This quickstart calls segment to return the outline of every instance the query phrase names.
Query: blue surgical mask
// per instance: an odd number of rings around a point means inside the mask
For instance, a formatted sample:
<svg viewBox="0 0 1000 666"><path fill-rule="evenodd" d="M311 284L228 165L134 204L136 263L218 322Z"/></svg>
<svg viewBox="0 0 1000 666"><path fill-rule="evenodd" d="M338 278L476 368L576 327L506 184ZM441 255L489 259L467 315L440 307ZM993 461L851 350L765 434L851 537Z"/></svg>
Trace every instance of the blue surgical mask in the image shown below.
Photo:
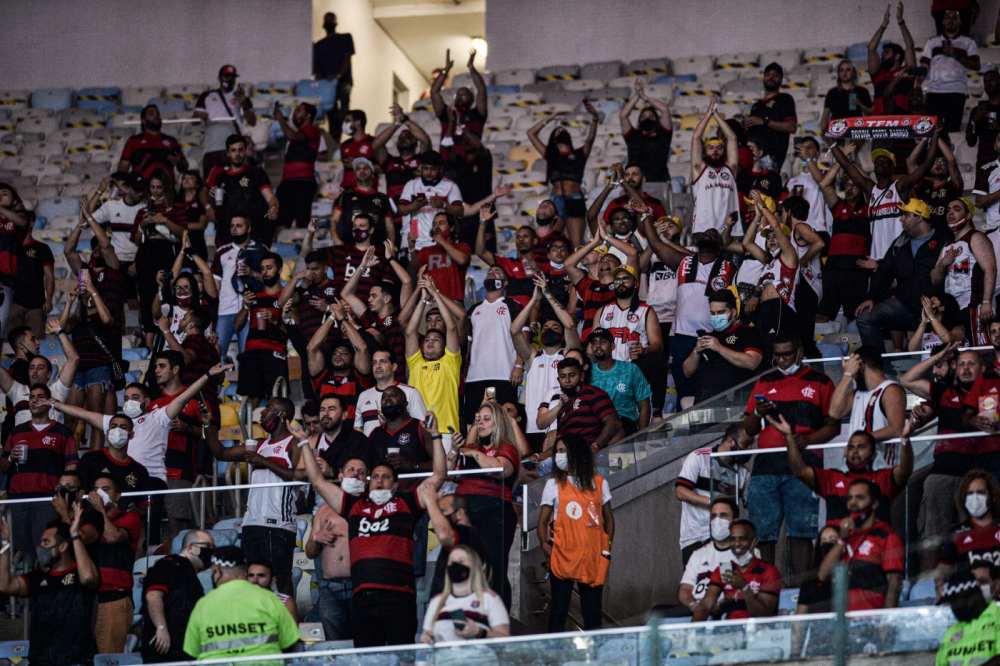
<svg viewBox="0 0 1000 666"><path fill-rule="evenodd" d="M730 323L728 314L716 314L710 316L710 324L713 329L718 332L724 331L728 328Z"/></svg>

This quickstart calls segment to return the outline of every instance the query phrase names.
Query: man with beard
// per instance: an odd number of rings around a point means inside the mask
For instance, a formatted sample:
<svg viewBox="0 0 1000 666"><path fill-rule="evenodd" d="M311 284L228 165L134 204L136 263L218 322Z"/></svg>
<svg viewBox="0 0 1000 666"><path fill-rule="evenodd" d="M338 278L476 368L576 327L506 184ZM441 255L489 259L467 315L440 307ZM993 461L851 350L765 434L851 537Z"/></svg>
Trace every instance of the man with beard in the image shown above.
<svg viewBox="0 0 1000 666"><path fill-rule="evenodd" d="M839 165L869 201L869 211L872 234L870 257L877 262L885 257L893 243L903 231L900 207L909 201L909 193L924 177L933 163L939 150L937 130L933 136L930 149L922 162L911 172L895 181L896 156L890 151L882 148L871 152L874 180L858 168L836 144L830 149Z"/></svg>
<svg viewBox="0 0 1000 666"><path fill-rule="evenodd" d="M113 248L119 262L124 283L123 288L131 308L138 309L133 263L138 248L129 236L137 214L145 205L147 182L140 173L123 174L119 173L102 178L99 186L89 196L81 200L81 212L88 221L92 219L109 237L109 247ZM101 204L101 199L105 192L111 193L116 188L121 194L116 198L110 198ZM75 272L81 268L71 260L70 269Z"/></svg>
<svg viewBox="0 0 1000 666"><path fill-rule="evenodd" d="M118 172L136 171L148 180L156 169L161 169L170 175L172 185L174 181L174 169L181 173L188 169L188 162L178 141L173 137L161 133L162 121L158 107L154 103L144 107L140 114L140 133L128 138L126 142L117 168Z"/></svg>
<svg viewBox="0 0 1000 666"><path fill-rule="evenodd" d="M886 113L883 98L888 86L897 79L902 79L893 92L895 105L900 112L905 113L909 110L908 98L913 86L913 77L907 71L916 66L916 58L913 40L903 18L901 3L897 11L897 20L906 49L892 42L882 44L882 37L889 23L891 5L887 7L881 25L875 32L867 48L867 69L874 91L873 115L882 115ZM882 48L879 56L880 43Z"/></svg>
<svg viewBox="0 0 1000 666"><path fill-rule="evenodd" d="M611 399L617 411L626 435L635 433L649 425L651 411L650 399L653 394L649 383L637 364L618 360L614 355L616 344L613 331L595 327L592 331L589 340L591 347L591 356L595 364L591 371L591 384L605 391ZM661 368L659 374L663 374Z"/></svg>
<svg viewBox="0 0 1000 666"><path fill-rule="evenodd" d="M942 33L927 41L920 59L921 64L929 69L926 77L918 80L918 85L923 84L926 97L927 113L938 117L941 126L948 132L959 131L968 90L968 72L980 70L980 59L975 41L968 36L960 34L961 20L958 9L950 9L945 12L941 21Z"/></svg>
<svg viewBox="0 0 1000 666"><path fill-rule="evenodd" d="M353 428L368 437L380 424L379 417L383 415L382 402L382 393L390 387L398 387L405 395L410 417L420 420L426 415L426 407L420 393L414 388L395 379L398 366L395 355L387 349L377 349L372 354L372 374L376 385L365 390L358 396Z"/></svg>
<svg viewBox="0 0 1000 666"><path fill-rule="evenodd" d="M379 462L390 466L399 474L432 471L432 444L429 434L423 426L420 419L414 418L408 411L407 396L399 386L390 386L383 391L381 398L381 413L385 421L371 433L369 440ZM415 488L418 483L408 480L404 485Z"/></svg>
<svg viewBox="0 0 1000 666"><path fill-rule="evenodd" d="M371 271L375 264L375 247L370 247L361 262L361 270L354 273L342 290L341 296L347 303L351 313L356 317L368 334L379 337L380 343L392 353L394 357L401 358L405 352L405 339L399 322L397 301L400 296L393 282L385 280L372 285L365 300L355 295L361 278L365 271ZM386 258L404 284L403 289L407 297L412 287L412 282L407 272L397 261L393 246L387 242L385 253ZM396 381L406 380L406 368L396 368Z"/></svg>
<svg viewBox="0 0 1000 666"><path fill-rule="evenodd" d="M475 95L466 87L460 87L455 93L454 108L448 107L440 93L455 63L450 59L450 48L446 52L446 63L443 71L433 82L430 93L434 112L441 124L441 136L458 135L466 131L471 132L478 136L482 135L488 112L487 86L482 76L475 67L476 49L470 49L470 56L467 66L476 90Z"/></svg>
<svg viewBox="0 0 1000 666"><path fill-rule="evenodd" d="M371 247L380 248L374 241L377 227L375 214L359 211L353 218L351 225L351 240L347 242L338 242L323 249L327 255L327 264L332 270L335 293L343 289L348 281L357 271L362 271L355 294L362 299L367 299L372 287L383 280L392 280L395 270L392 266L395 257L387 261L380 260L377 254L372 257L372 265L363 270L362 264L366 253ZM311 223L302 247L302 253L307 254L312 251L315 226Z"/></svg>
<svg viewBox="0 0 1000 666"><path fill-rule="evenodd" d="M212 264L212 276L219 284L219 303L215 326L220 350L228 350L235 330L234 324L238 312L243 306L243 294L260 288L260 265L262 256L267 251L267 247L251 239L251 227L248 216L241 212L237 212L230 221L231 242L217 247ZM247 333L240 333L238 338L241 348L245 343Z"/></svg>
<svg viewBox="0 0 1000 666"><path fill-rule="evenodd" d="M458 187L463 201L474 202L479 201L490 196L493 190L493 159L491 151L485 147L477 134L469 131L451 138L446 136L442 141L442 153ZM473 245L479 226L477 212L466 210L459 224L459 239ZM488 246L492 250L496 249L495 227L490 221L487 232Z"/></svg>
<svg viewBox="0 0 1000 666"><path fill-rule="evenodd" d="M205 138L203 142L204 152L202 163L203 176L207 179L215 167L224 165L233 158L229 150L228 138L234 133L241 136L247 133L247 128L256 126L257 118L251 101L242 86L236 87L237 71L234 65L226 65L219 69L219 88L207 91L200 96L196 102L193 116L206 124Z"/></svg>
<svg viewBox="0 0 1000 666"><path fill-rule="evenodd" d="M739 517L739 506L732 497L717 494L714 499L705 499L712 504L708 507L709 515L709 539L699 548L692 550L688 549L688 555L684 563L684 571L677 592L677 600L684 609L667 615L671 617L691 615L707 591L711 575L722 562L730 562L732 558L731 547L731 523ZM693 453L702 452L703 457L713 449L698 449ZM678 484L678 495L683 488Z"/></svg>
<svg viewBox="0 0 1000 666"><path fill-rule="evenodd" d="M386 239L395 239L396 234L391 203L388 196L377 191L373 182L374 170L372 162L366 157L357 157L353 164L356 181L352 188L343 190L334 203L334 209L331 219L331 238L335 246L345 243L350 244L357 239L352 239L352 225L355 218L361 214L367 214L374 223L372 242L379 246Z"/></svg>
<svg viewBox="0 0 1000 666"><path fill-rule="evenodd" d="M842 562L853 572L864 571L865 575L853 575L848 578L848 611L858 611L898 607L904 570L905 549L900 539L885 521L878 519L878 505L889 500L882 496L879 487L874 481L859 477L851 482L847 490L846 509L850 513L839 522L840 538L821 563L818 573L819 581L830 582L837 566Z"/></svg>
<svg viewBox="0 0 1000 666"><path fill-rule="evenodd" d="M890 520L890 504L905 488L913 469L914 461L913 450L909 440L916 418L908 420L903 430L898 465L875 470L874 465L878 455L875 438L871 433L861 430L853 431L843 452L843 459L848 471L807 465L802 458L802 453L796 445L794 427L780 413L776 419L768 416L768 420L785 438L788 463L793 475L826 501L827 524L834 524L850 514L847 509L847 489L857 479L869 480L877 485L886 501L879 503L878 520Z"/></svg>
<svg viewBox="0 0 1000 666"><path fill-rule="evenodd" d="M989 70L983 74L984 93L988 99L980 101L976 107L970 111L970 117L966 127L966 144L971 147L978 145L976 163L976 173L985 165L997 159L998 155L994 146L1000 127L996 116L1000 110L1000 72Z"/></svg>
<svg viewBox="0 0 1000 666"><path fill-rule="evenodd" d="M567 247L571 247L569 239L562 233L564 225L560 220L554 203L548 198L539 203L535 213L534 226L536 234L535 250L535 262L542 265L548 261L548 248L556 239L562 239L567 243Z"/></svg>
<svg viewBox="0 0 1000 666"><path fill-rule="evenodd" d="M647 193L644 188L646 180L642 170L638 165L630 164L626 168L620 163L616 163L611 166L614 173L614 178L610 180L588 209L587 220L592 234L597 233L597 220L600 213L605 225L610 225L613 212L619 208L626 207L633 201L643 201L646 205L649 213L655 221L666 214L661 200L654 197ZM606 199L620 186L625 192L613 199L605 206Z"/></svg>
<svg viewBox="0 0 1000 666"><path fill-rule="evenodd" d="M967 429L996 433L996 413L991 415L990 401L996 402L996 397L1000 388L1000 321L994 321L989 324L989 336L996 358L975 380L963 402L963 424ZM976 439L977 458L975 466L992 474L1000 474L1000 436L995 435Z"/></svg>
<svg viewBox="0 0 1000 666"><path fill-rule="evenodd" d="M616 410L607 393L601 389L586 383L583 366L577 358L564 358L557 365L560 391L552 394L548 401L540 404L536 419L539 428L546 429L557 421L557 438L567 434L579 435L591 444L591 450L596 456L599 451L623 438L625 432Z"/></svg>
<svg viewBox="0 0 1000 666"><path fill-rule="evenodd" d="M936 659L936 666L969 666L995 661L998 651L996 640L997 627L1000 622L1000 605L994 602L996 594L996 580L988 575L986 582L969 571L958 571L951 576L942 588L939 604L949 606L957 621L947 631L942 638ZM976 571L984 571L992 567L981 567Z"/></svg>
<svg viewBox="0 0 1000 666"><path fill-rule="evenodd" d="M927 203L931 210L931 223L937 229L944 230L948 228L946 219L948 203L960 197L964 188L963 179L955 157L946 140L939 138L939 154L935 159L926 177L915 187L915 197ZM922 139L906 159L907 170L915 169L921 153L926 147L927 141Z"/></svg>
<svg viewBox="0 0 1000 666"><path fill-rule="evenodd" d="M518 356L525 363L526 375L524 401L527 418L525 436L535 452L541 452L547 430L538 426L536 420L539 405L549 399L554 393L559 391L558 364L564 357L565 349L580 347L575 319L552 294L542 276L536 274L534 291L531 301L510 324L510 336ZM541 327L540 335L542 346L539 351L526 338L523 331L528 322L530 313L544 297L554 312L555 319L540 319Z"/></svg>
<svg viewBox="0 0 1000 666"><path fill-rule="evenodd" d="M321 431L318 435L310 435L319 467L326 478L334 478L352 460L361 460L368 470L378 462L378 456L365 435L350 427L350 421L346 420L348 402L342 395L330 393L320 399L320 410L319 419ZM304 462L300 459L296 466L295 480L306 480Z"/></svg>
<svg viewBox="0 0 1000 666"><path fill-rule="evenodd" d="M343 305L337 303L330 306L327 318L307 345L307 365L315 391L321 397L332 393L342 395L345 400L346 419L353 422L358 396L362 390L371 386L371 358L367 341L360 333L357 326L348 316L349 312ZM333 343L328 364L323 346L334 325L338 327L340 334L346 336Z"/></svg>
<svg viewBox="0 0 1000 666"><path fill-rule="evenodd" d="M423 129L405 113L399 105L394 103L391 110L393 121L389 126L374 138L372 144L375 160L380 166L385 177L388 197L398 204L399 198L406 184L417 177L420 164L419 155L432 148L431 139ZM392 155L387 148L388 143L398 130L399 134L396 142L397 155Z"/></svg>
<svg viewBox="0 0 1000 666"><path fill-rule="evenodd" d="M370 162L375 156L372 137L365 132L367 117L364 111L359 109L353 109L346 112L341 128L342 133L350 137L340 143L341 160L344 168L341 184L341 189L345 191L357 187L357 175L354 170L354 163L357 158L364 158ZM377 176L373 178L374 188L378 186Z"/></svg>
<svg viewBox="0 0 1000 666"><path fill-rule="evenodd" d="M916 406L913 410L925 424L936 416L938 420L937 433L943 435L971 431L963 422L963 404L970 388L983 371L983 360L978 351L966 350L954 355L961 343L956 342L939 346L935 352L908 370L900 379L902 387L928 402ZM934 567L942 544L950 532L953 514L952 504L962 478L976 464L977 439L939 439L934 444L932 468L924 481L918 517L921 546L921 571L927 571ZM934 379L926 379L930 372Z"/></svg>
<svg viewBox="0 0 1000 666"><path fill-rule="evenodd" d="M224 141L229 162L227 166L216 166L207 177L205 184L209 189L210 205L207 210L208 220L216 223L217 234L216 243L223 244L234 240L229 232L231 220L240 213L249 220L252 231L251 240L267 245L274 239L274 221L278 218L279 202L273 192L268 176L260 167L251 165L247 157L245 137L233 133ZM220 187L222 191L222 206L215 205Z"/></svg>
<svg viewBox="0 0 1000 666"><path fill-rule="evenodd" d="M464 208L460 192L456 184L452 181L442 177L443 160L439 152L429 150L421 155L420 178L412 180L405 186L399 200L398 212L403 218L403 223L416 237L416 246L418 250L435 244L431 234L434 216L441 210L457 217L464 215Z"/></svg>
<svg viewBox="0 0 1000 666"><path fill-rule="evenodd" d="M691 152L691 187L694 198L694 207L692 215L693 239L711 228L720 231L731 214L739 211L736 174L739 168L738 144L735 132L717 113L717 98L713 95L709 108L696 127L692 137ZM713 118L716 122L726 141L715 138L703 139L706 128ZM733 235L741 236L741 230Z"/></svg>
<svg viewBox="0 0 1000 666"><path fill-rule="evenodd" d="M756 141L763 149L765 156L762 162L764 167L780 171L788 151L789 136L797 131L797 122L795 101L789 94L780 92L783 76L783 68L775 61L764 67L763 80L765 96L752 105L749 115L744 116L743 125L747 132L748 140Z"/></svg>
<svg viewBox="0 0 1000 666"><path fill-rule="evenodd" d="M260 267L263 289L256 292L248 291L243 294L244 307L236 314L234 329L239 332L246 326L250 326L243 352L239 357L239 384L241 394L250 398L254 410L262 400L270 396L275 382L279 377L288 382L288 367L286 355L288 338L282 323L282 309L291 296L284 297L279 279L283 261L279 255L267 251L263 256Z"/></svg>

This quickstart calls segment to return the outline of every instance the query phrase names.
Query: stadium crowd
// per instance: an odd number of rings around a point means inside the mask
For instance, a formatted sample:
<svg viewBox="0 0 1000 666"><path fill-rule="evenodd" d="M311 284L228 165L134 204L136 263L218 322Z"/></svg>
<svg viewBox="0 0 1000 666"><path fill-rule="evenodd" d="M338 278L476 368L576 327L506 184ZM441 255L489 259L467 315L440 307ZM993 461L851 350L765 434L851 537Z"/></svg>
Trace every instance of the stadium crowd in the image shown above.
<svg viewBox="0 0 1000 666"><path fill-rule="evenodd" d="M558 115L543 116L525 135L543 159L551 195L517 231L510 256L497 251L496 206L512 189L493 183L492 157L482 138L491 104L472 51L468 64L473 85L444 98L451 57L429 91L443 137L439 145L397 105L390 125L372 137L364 110L350 108L352 40L326 15L327 38L315 45L315 76L340 82L336 106L328 115L344 171L332 217L312 218L317 165L329 151L312 104L272 114L287 145L277 189L244 131L261 121L228 64L219 70L219 86L199 97L193 114L207 125L202 171L193 170L153 104L143 109L141 131L126 142L118 168L87 193L63 252L79 282L56 318L52 250L32 237L34 217L11 185L0 184L0 325L15 357L0 377L7 404L1 465L13 503L0 528L0 593L31 599L31 660L51 664L90 663L95 653L120 653L135 631L145 663L290 651L300 638L292 568L297 536L316 567L320 595L302 621L321 623L326 640L351 640L360 647L507 636L511 630L510 554L518 524L517 487L544 477L538 531L551 582L550 632L564 631L574 588L578 589L585 629L599 628L615 528L609 484L598 472L598 453L686 404L697 404L757 377L742 420L729 426L718 445L690 453L676 483L684 576L668 614L711 620L775 616L782 587L800 586L797 613L829 611L833 569L848 563L851 611L896 607L903 587L907 543L890 527L892 502L920 474L919 565L964 622L984 612L968 591L995 600L1000 578L1000 435L996 435L1000 363L965 346L1000 344L997 310L1000 215L1000 75L984 73L987 100L972 110L962 137L966 76L981 66L962 11L948 10L918 60L900 5L895 14L903 45L880 43L894 14L888 10L868 49L872 97L847 59L826 99L822 123L866 114L936 115L938 127L930 138L872 145L870 174L857 158L863 143L799 135L794 98L782 91L782 65L763 67L764 96L737 118L722 118L714 99L692 133L690 182L694 205L689 225L670 212L668 162L674 130L669 101L648 96L640 78L619 116L629 159L612 165L604 189L587 194L581 186L601 115L585 102L586 138L579 144ZM250 487L238 546L220 544L196 523L187 489L217 461L249 465ZM843 360L838 382L803 361L818 356L816 326L841 316L856 324L860 342ZM222 439L221 388L233 380L267 439ZM127 310L137 310L150 361L144 380L129 383L121 357ZM939 435L983 431L990 436L940 439L929 470L916 470L911 434L936 418ZM951 142L980 146L975 190L965 197ZM301 252L290 271L272 245L287 229L301 230ZM926 350L927 357L896 379L883 353ZM807 447L836 440L846 419L848 440L837 466ZM133 604L133 564L145 554L162 555L150 569ZM39 352L46 333L58 339L66 359L58 369ZM433 578L426 615L417 617L416 580ZM432 571L427 567L428 528L443 548ZM471 302L466 283L475 258L484 265ZM783 183L781 171L793 139L794 176ZM307 537L296 533L299 513L314 513ZM304 401L293 403L285 389L298 376ZM776 566L783 524L788 570ZM208 569L216 589L206 594L197 574ZM986 210L986 229L975 228L976 209ZM907 391L923 400L907 413Z"/></svg>

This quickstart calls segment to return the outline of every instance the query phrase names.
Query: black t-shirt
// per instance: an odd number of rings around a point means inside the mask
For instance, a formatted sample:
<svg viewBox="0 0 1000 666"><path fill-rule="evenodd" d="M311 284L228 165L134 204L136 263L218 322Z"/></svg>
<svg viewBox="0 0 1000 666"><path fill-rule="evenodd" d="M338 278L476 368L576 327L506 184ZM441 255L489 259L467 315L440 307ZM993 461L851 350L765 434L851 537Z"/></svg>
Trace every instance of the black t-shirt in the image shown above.
<svg viewBox="0 0 1000 666"><path fill-rule="evenodd" d="M210 173L205 185L209 187L217 187L221 185L224 189L223 202L221 210L217 209L217 233L216 240L217 246L231 242L230 221L238 211L249 215L251 222L251 238L257 242L270 243L272 239L268 237L268 231L273 229L273 223L265 218L269 206L262 193L263 189L271 187L269 178L262 168L248 165L238 171L230 173L225 167L217 167Z"/></svg>
<svg viewBox="0 0 1000 666"><path fill-rule="evenodd" d="M168 661L184 661L190 659L185 654L183 648L185 633L190 614L198 600L204 595L204 591L193 565L184 556L171 554L156 562L148 572L143 582L141 615L143 619L143 627L141 641L141 652L145 663ZM146 593L159 590L164 594L164 613L171 641L170 649L166 655L162 655L150 644L156 632L155 624L151 619L146 601Z"/></svg>
<svg viewBox="0 0 1000 666"><path fill-rule="evenodd" d="M399 448L398 455L406 461L420 463L430 461L431 457L427 453L420 436L420 421L410 417L403 425L394 431L390 431L386 425L379 426L369 436L370 444L383 462L386 458L389 448Z"/></svg>
<svg viewBox="0 0 1000 666"><path fill-rule="evenodd" d="M37 569L21 577L28 587L28 593L31 600L31 620L29 634L31 648L30 663L50 666L59 666L91 663L96 650L93 632L93 612L95 607L96 591L84 588L80 581L79 572L75 563L69 570L44 572Z"/></svg>
<svg viewBox="0 0 1000 666"><path fill-rule="evenodd" d="M567 181L581 183L583 178L587 157L582 148L576 148L571 152L563 154L555 146L551 146L546 150L547 172L546 177L549 182Z"/></svg>
<svg viewBox="0 0 1000 666"><path fill-rule="evenodd" d="M372 245L379 249L386 238L384 218L393 216L392 204L387 196L377 191L367 191L351 188L342 192L335 201L334 207L342 213L338 224L337 233L343 242L353 245L353 220L360 213L366 213L372 216L373 224Z"/></svg>
<svg viewBox="0 0 1000 666"><path fill-rule="evenodd" d="M544 273L550 291L557 301L567 308L569 302L570 292L574 288L571 280L568 274L565 270L550 269ZM556 318L555 311L549 303L547 299L543 299L538 319L539 323L543 323L550 318Z"/></svg>
<svg viewBox="0 0 1000 666"><path fill-rule="evenodd" d="M18 257L17 272L14 287L14 295L13 302L27 309L37 309L42 307L45 301L46 294L44 280L44 266L54 266L54 258L51 250L46 244L33 239L32 242L21 247Z"/></svg>
<svg viewBox="0 0 1000 666"><path fill-rule="evenodd" d="M982 100L975 109L970 110L969 121L977 138L977 153L976 166L977 170L984 165L996 159L998 155L994 146L998 130L991 128L990 113L1000 115L1000 104L994 104L987 100ZM983 107L987 114L979 121L973 121L978 107Z"/></svg>
<svg viewBox="0 0 1000 666"><path fill-rule="evenodd" d="M921 200L928 204L930 211L930 220L933 227L943 232L949 232L946 216L948 203L962 195L962 187L956 187L949 177L942 184L935 186L932 180L928 177L923 179L916 187L916 198Z"/></svg>
<svg viewBox="0 0 1000 666"><path fill-rule="evenodd" d="M456 538L455 546L464 545L472 547L480 557L486 568L487 580L491 580L490 564L491 556L485 542L474 527L457 524L452 525ZM431 597L435 596L443 591L447 568L447 560L451 551L445 549L442 545L442 550L437 559L433 576L432 585L430 593Z"/></svg>
<svg viewBox="0 0 1000 666"><path fill-rule="evenodd" d="M808 613L823 613L832 611L832 587L829 583L825 583L816 578L810 578L800 586L798 604L808 606Z"/></svg>
<svg viewBox="0 0 1000 666"><path fill-rule="evenodd" d="M325 78L330 75L336 75L342 66L345 58L355 53L352 35L348 33L333 33L313 44L313 72L320 78ZM345 74L339 79L338 85L352 84L352 67L349 66Z"/></svg>
<svg viewBox="0 0 1000 666"><path fill-rule="evenodd" d="M830 120L860 116L864 114L857 104L872 108L872 101L869 92L865 87L857 86L848 92L838 85L830 89L825 97L824 108L830 108ZM853 96L854 108L851 107Z"/></svg>
<svg viewBox="0 0 1000 666"><path fill-rule="evenodd" d="M702 361L694 377L696 388L695 395L696 403L705 400L745 381L758 374L759 370L746 370L732 365L717 352L709 350L704 352ZM746 326L738 323L726 331L718 332L712 331L711 335L720 341L724 347L742 352L755 351L763 356L763 345L758 330L754 327Z"/></svg>
<svg viewBox="0 0 1000 666"><path fill-rule="evenodd" d="M474 202L482 200L491 194L493 189L492 179L493 166L492 153L482 149L470 162L465 156L459 155L451 161L451 165L454 170L454 180L459 189L463 201Z"/></svg>
<svg viewBox="0 0 1000 666"><path fill-rule="evenodd" d="M130 457L125 464L114 459L104 450L90 451L81 457L77 469L83 478L83 487L88 489L92 487L96 479L103 476L109 476L116 480L122 493L137 492L149 490L149 474L145 467ZM139 497L122 497L118 503L119 508L124 511L144 503L146 499Z"/></svg>
<svg viewBox="0 0 1000 666"><path fill-rule="evenodd" d="M632 129L623 136L627 147L627 164L639 166L642 170L646 180L650 182L665 182L670 180L668 161L671 154L671 144L673 131L665 129L661 124L657 123L656 129L651 133L646 133L636 128Z"/></svg>
<svg viewBox="0 0 1000 666"><path fill-rule="evenodd" d="M794 99L786 93L778 93L755 102L752 107L750 115L762 118L766 121L777 121L796 120L796 111ZM780 165L786 155L791 134L777 131L768 127L766 124L752 127L747 130L748 139L760 142L765 148L765 154L772 156Z"/></svg>
<svg viewBox="0 0 1000 666"><path fill-rule="evenodd" d="M352 425L353 421L349 422L345 419L340 432L336 439L329 443L329 447L322 451L320 455L334 470L339 470L351 459L359 459L364 460L370 471L381 459L369 440L364 434L353 429Z"/></svg>

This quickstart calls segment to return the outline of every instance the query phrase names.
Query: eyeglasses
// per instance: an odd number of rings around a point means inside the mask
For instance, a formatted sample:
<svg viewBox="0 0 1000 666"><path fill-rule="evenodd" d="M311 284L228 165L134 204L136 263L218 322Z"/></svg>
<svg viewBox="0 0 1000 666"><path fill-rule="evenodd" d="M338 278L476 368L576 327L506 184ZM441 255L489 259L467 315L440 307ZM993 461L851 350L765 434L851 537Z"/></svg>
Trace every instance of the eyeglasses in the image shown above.
<svg viewBox="0 0 1000 666"><path fill-rule="evenodd" d="M635 278L629 277L618 277L613 279L613 283L618 284L616 283L629 282L633 282Z"/></svg>
<svg viewBox="0 0 1000 666"><path fill-rule="evenodd" d="M191 290L191 286L189 285L176 285L172 287L175 292L185 291L190 292Z"/></svg>

